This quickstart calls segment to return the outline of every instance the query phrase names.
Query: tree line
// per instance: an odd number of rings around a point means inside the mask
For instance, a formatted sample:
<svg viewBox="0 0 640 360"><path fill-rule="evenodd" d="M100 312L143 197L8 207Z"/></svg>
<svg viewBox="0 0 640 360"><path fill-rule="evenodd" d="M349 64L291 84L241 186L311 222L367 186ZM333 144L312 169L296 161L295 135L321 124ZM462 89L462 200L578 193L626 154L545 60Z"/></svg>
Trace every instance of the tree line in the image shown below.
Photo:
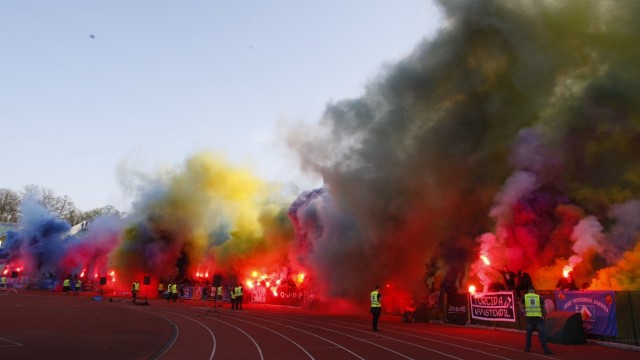
<svg viewBox="0 0 640 360"><path fill-rule="evenodd" d="M53 190L35 185L26 185L22 191L16 192L9 189L0 188L0 222L17 223L21 216L21 207L22 203L25 199L33 197L45 208L57 217L66 221L71 225L77 224L83 221L89 221L101 215L112 215L121 216L125 215L110 205L85 211L77 209L71 198L65 195L61 196L56 195Z"/></svg>

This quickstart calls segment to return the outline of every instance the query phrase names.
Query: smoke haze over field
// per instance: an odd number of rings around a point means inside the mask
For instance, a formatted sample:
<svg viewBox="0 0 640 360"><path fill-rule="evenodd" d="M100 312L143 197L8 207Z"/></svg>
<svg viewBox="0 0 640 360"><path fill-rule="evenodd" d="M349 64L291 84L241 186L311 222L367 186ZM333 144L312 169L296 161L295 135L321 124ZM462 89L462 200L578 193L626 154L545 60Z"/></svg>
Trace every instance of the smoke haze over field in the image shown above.
<svg viewBox="0 0 640 360"><path fill-rule="evenodd" d="M633 1L608 1L442 0L447 22L434 39L421 42L409 57L385 69L368 86L364 96L330 103L319 124L291 127L286 140L299 157L302 169L322 175L327 185L321 189L308 189L293 200L253 176L251 172L236 168L209 154L198 154L187 160L182 168L141 183L139 199L111 244L104 265L130 274L181 275L207 270L243 277L255 267L266 274L309 273L314 287L324 295L360 301L376 283L387 284L400 293L413 294L424 291L424 282L461 287L499 279L499 275L483 264L478 255L486 255L494 266L529 272L537 289L553 289L565 266L572 266L578 282L588 282L592 289L640 290L640 158L639 75L640 3ZM26 253L6 255L0 258L15 261ZM97 232L82 241L97 241ZM21 234L33 225L24 222Z"/></svg>

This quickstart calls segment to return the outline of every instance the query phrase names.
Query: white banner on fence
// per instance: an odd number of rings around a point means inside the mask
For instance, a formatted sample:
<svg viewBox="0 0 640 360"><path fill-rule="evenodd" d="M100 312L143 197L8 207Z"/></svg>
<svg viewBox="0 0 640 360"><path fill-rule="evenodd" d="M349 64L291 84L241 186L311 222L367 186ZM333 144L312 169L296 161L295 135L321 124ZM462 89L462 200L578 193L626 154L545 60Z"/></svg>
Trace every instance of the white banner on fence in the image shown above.
<svg viewBox="0 0 640 360"><path fill-rule="evenodd" d="M471 315L472 319L491 321L516 322L515 312L514 293L512 292L488 292L484 293L470 294L470 305Z"/></svg>

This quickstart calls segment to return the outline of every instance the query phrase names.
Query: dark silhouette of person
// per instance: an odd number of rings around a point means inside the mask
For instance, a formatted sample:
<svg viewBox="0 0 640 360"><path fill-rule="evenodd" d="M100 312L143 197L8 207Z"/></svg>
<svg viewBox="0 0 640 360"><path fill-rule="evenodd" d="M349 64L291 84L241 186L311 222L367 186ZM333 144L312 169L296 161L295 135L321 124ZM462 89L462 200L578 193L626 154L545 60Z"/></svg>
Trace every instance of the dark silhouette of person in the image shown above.
<svg viewBox="0 0 640 360"><path fill-rule="evenodd" d="M518 298L521 298L528 290L529 289L533 287L533 285L531 277L528 273L521 270L519 270L518 273L516 284L516 293Z"/></svg>
<svg viewBox="0 0 640 360"><path fill-rule="evenodd" d="M496 271L500 272L503 278L506 289L512 291L516 289L516 275L512 270L511 272L507 266L503 266L503 270L501 270L492 266L491 267Z"/></svg>

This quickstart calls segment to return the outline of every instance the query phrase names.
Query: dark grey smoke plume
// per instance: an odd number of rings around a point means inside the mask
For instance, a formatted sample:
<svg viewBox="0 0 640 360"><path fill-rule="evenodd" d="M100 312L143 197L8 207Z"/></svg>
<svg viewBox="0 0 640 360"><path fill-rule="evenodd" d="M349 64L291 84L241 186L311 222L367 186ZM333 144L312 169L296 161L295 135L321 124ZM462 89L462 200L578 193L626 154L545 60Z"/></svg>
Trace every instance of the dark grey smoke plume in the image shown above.
<svg viewBox="0 0 640 360"><path fill-rule="evenodd" d="M553 241L570 243L570 236L555 228L561 221L556 207L571 204L601 219L614 204L638 198L640 188L640 118L637 97L640 80L638 69L640 30L640 2L631 1L444 0L439 3L446 15L446 24L434 40L419 44L410 57L386 69L366 90L364 97L330 103L318 128L293 131L288 141L298 153L303 167L324 177L329 195L322 198L322 206L311 202L315 222L301 223L324 231L301 230L313 246L303 256L316 272L331 280L328 289L356 300L376 283L384 281L407 290L423 275L425 262L438 261L439 276L459 287L477 256L477 236L496 229L498 218L488 216L499 194L514 171L530 174L533 181L525 194L506 205L500 217L501 244L519 251L496 260L532 271L551 264L557 258L570 257L571 246L546 246ZM569 253L543 254L545 248L563 249ZM527 260L524 255L542 255Z"/></svg>

